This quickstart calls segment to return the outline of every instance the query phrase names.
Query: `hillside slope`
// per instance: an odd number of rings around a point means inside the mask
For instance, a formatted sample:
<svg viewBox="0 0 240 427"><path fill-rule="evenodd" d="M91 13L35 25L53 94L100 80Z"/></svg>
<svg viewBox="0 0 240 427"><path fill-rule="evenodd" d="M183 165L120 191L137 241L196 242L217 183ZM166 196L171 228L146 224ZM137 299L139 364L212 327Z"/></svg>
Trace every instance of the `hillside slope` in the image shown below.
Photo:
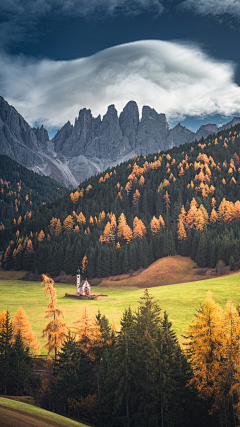
<svg viewBox="0 0 240 427"><path fill-rule="evenodd" d="M45 427L86 427L86 425L69 419L56 414L28 404L0 397L0 413L1 427L34 427L38 426Z"/></svg>
<svg viewBox="0 0 240 427"><path fill-rule="evenodd" d="M145 156L139 156L86 181L74 191L47 205L42 205L37 213L19 225L12 225L7 229L3 266L8 269L28 269L57 276L62 270L68 274L74 274L81 263L82 273L89 278L94 277L106 277L146 267L161 257L176 254L190 256L201 267L215 267L218 261L222 260L233 269L240 256L240 232L239 228L240 208L240 124L229 130L224 130L199 142L185 144L167 151Z"/></svg>
<svg viewBox="0 0 240 427"><path fill-rule="evenodd" d="M19 221L20 216L21 219L30 217L39 207L43 203L51 201L63 196L67 191L66 187L60 184L48 177L42 176L29 170L20 164L5 155L0 155L0 186L1 190L0 195L0 221L5 227L7 222L14 220Z"/></svg>
<svg viewBox="0 0 240 427"><path fill-rule="evenodd" d="M166 257L159 259L151 264L149 267L139 272L133 273L130 277L122 275L123 276L109 277L107 280L103 279L100 286L113 288L126 287L135 287L144 289L147 288L162 286L181 283L185 283L203 280L202 276L196 274L196 270L194 269L195 263L188 257L183 257L179 255L173 255L175 256ZM206 278L210 277L205 276Z"/></svg>

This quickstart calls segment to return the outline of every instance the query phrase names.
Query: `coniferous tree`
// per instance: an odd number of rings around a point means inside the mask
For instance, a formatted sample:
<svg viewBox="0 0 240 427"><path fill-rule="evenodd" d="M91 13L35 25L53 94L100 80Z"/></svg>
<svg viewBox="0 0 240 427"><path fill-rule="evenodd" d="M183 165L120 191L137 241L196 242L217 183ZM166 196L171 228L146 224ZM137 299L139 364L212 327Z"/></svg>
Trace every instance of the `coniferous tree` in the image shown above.
<svg viewBox="0 0 240 427"><path fill-rule="evenodd" d="M43 337L47 337L47 342L44 347L48 350L48 354L53 353L56 360L57 353L65 339L67 332L67 328L66 324L62 320L64 317L63 311L57 306L56 291L53 286L54 282L53 280L45 275L43 275L43 284L45 284L45 292L49 297L50 300L47 308L44 313L46 313L45 318L52 318L46 326L42 331Z"/></svg>
<svg viewBox="0 0 240 427"><path fill-rule="evenodd" d="M206 267L208 264L209 251L208 248L208 243L204 233L201 233L201 235L197 251L196 259L196 263L200 266L198 267Z"/></svg>
<svg viewBox="0 0 240 427"><path fill-rule="evenodd" d="M31 379L32 369L31 359L29 353L29 348L25 346L21 336L21 332L19 329L12 346L11 359L11 365L12 381L13 379L11 390L11 394L21 395L28 394Z"/></svg>
<svg viewBox="0 0 240 427"><path fill-rule="evenodd" d="M8 310L2 317L1 323L0 336L0 382L2 394L7 395L10 387L11 387L12 373L11 359L12 355L12 345L13 329L12 324Z"/></svg>

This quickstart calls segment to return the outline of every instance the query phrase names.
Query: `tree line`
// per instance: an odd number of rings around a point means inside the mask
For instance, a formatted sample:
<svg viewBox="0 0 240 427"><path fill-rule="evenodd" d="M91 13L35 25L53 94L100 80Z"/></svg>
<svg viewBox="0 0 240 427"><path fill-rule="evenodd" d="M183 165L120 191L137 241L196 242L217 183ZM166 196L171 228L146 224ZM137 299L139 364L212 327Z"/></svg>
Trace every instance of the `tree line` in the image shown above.
<svg viewBox="0 0 240 427"><path fill-rule="evenodd" d="M240 349L239 342L240 320L240 309L228 301L225 313L212 299L210 293L201 305L184 336L184 344L180 346L166 312L162 312L158 303L146 290L140 299L138 309L133 313L130 307L123 312L120 322L120 328L118 332L115 325L110 325L108 320L100 311L92 320L85 308L80 319L76 320L71 329L65 324L62 310L56 305L56 293L52 279L44 276L45 291L49 296L49 303L45 313L49 320L42 334L48 339L45 347L52 356L52 369L47 378L41 380L32 374L32 358L35 340L31 333L26 315L19 308L12 323L8 313L2 312L0 326L0 394L24 395L29 393L37 397L41 406L67 416L87 422L97 427L137 426L158 427L185 427L189 426L210 427L214 426L227 427L236 427L240 420L240 382L239 371Z"/></svg>

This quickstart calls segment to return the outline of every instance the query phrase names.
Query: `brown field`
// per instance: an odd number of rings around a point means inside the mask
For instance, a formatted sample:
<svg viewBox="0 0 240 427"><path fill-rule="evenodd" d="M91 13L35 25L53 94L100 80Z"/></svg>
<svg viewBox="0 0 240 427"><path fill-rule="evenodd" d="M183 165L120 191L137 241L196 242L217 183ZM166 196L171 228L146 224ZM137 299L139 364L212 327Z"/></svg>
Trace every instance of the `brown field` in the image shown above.
<svg viewBox="0 0 240 427"><path fill-rule="evenodd" d="M141 271L140 273L134 272L130 278L128 274L115 277L111 277L102 280L100 287L108 287L112 288L117 287L132 287L141 288L163 286L174 284L190 282L201 280L209 278L212 271L210 268L205 277L196 274L196 270L192 267L196 264L188 257L183 257L179 255L175 255L159 259L152 264L146 269ZM212 274L211 277L215 277Z"/></svg>
<svg viewBox="0 0 240 427"><path fill-rule="evenodd" d="M0 269L0 280L17 280L24 276L26 273L26 271L12 271L14 270L7 271Z"/></svg>
<svg viewBox="0 0 240 427"><path fill-rule="evenodd" d="M56 414L25 403L0 397L0 426L3 427L86 427L86 425L69 419Z"/></svg>

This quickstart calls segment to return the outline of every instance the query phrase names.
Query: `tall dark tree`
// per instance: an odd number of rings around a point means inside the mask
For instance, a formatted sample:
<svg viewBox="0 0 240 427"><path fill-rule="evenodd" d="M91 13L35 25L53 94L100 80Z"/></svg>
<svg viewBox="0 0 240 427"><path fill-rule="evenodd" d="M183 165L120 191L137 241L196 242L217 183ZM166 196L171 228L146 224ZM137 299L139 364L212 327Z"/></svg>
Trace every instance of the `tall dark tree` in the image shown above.
<svg viewBox="0 0 240 427"><path fill-rule="evenodd" d="M0 334L0 382L2 393L4 395L8 394L9 389L11 386L11 382L13 379L13 375L11 363L11 359L13 354L13 350L11 342L13 335L13 330L12 323L8 310L1 323Z"/></svg>

